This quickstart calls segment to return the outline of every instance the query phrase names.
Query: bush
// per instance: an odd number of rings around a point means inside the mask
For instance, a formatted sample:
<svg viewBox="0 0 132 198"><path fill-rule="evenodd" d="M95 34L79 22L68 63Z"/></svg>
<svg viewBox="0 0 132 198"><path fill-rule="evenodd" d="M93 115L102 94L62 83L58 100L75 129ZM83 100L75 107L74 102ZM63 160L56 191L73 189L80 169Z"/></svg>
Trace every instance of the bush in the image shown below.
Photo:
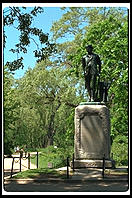
<svg viewBox="0 0 132 198"><path fill-rule="evenodd" d="M116 165L119 166L124 166L122 165L127 166L128 164L128 138L129 137L125 136L118 135L114 140L112 146L111 151L113 154L113 158L116 162Z"/></svg>

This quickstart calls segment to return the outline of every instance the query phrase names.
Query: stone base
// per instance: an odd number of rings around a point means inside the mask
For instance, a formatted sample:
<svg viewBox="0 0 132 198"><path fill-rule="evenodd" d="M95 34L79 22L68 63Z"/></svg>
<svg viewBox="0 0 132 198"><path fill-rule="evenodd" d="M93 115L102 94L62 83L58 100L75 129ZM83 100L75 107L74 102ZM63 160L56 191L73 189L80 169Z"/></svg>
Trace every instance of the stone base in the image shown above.
<svg viewBox="0 0 132 198"><path fill-rule="evenodd" d="M105 102L101 101L103 102L82 102L78 105L105 105Z"/></svg>
<svg viewBox="0 0 132 198"><path fill-rule="evenodd" d="M98 168L102 168L103 166L103 160L74 160L74 166L75 170L77 168L89 168L87 167L91 168L95 168L93 167ZM115 161L113 160L105 160L105 168L115 168ZM73 162L71 162L71 167L73 167Z"/></svg>
<svg viewBox="0 0 132 198"><path fill-rule="evenodd" d="M104 154L106 159L110 159L110 114L109 110L106 106L101 104L101 105L96 102L90 102L90 104L88 103L80 105L75 109L75 130L74 143L74 147L75 159L79 159L79 160L84 159L95 160L97 159L102 161Z"/></svg>

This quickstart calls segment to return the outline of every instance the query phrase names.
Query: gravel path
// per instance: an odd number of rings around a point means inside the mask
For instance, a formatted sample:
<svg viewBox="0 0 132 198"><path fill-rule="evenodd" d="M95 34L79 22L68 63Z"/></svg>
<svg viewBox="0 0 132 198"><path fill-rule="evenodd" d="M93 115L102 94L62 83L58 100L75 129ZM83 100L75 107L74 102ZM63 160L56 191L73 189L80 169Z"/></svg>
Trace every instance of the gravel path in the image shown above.
<svg viewBox="0 0 132 198"><path fill-rule="evenodd" d="M4 185L4 190L7 192L127 192L128 190L128 182L126 181L121 181L123 182L117 181L96 181L78 182L56 182L44 181L46 182L39 182L27 181L26 183L21 181L21 182L12 181L7 181Z"/></svg>

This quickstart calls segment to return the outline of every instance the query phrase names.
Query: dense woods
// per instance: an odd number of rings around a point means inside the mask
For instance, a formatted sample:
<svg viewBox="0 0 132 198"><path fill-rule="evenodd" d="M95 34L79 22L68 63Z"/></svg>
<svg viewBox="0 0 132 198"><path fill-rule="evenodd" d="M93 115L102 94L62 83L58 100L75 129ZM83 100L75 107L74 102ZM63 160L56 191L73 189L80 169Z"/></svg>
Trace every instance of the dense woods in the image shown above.
<svg viewBox="0 0 132 198"><path fill-rule="evenodd" d="M53 23L51 30L53 34L52 41L48 41L48 37L40 30L36 27L28 29L29 32L21 28L26 16L28 21L43 11L39 8L34 10L26 15L23 15L21 9L15 8L13 16L13 8L9 19L5 15L5 25L12 25L14 18L20 16L25 18L18 22L19 26L18 31L21 31L21 38L19 46L26 51L27 42L24 39L31 42L30 34L34 34L39 37L41 43L45 43L46 48L41 49L41 54L36 50L36 57L40 59L33 69L28 69L24 76L20 79L15 79L12 72L20 67L9 61L4 67L4 75L3 82L4 92L3 96L4 134L4 151L6 155L12 152L14 147L18 145L21 147L25 146L29 148L42 148L50 145L54 145L65 150L74 146L74 112L75 108L80 102L87 101L87 94L85 89L83 73L81 62L82 57L86 52L84 47L88 44L92 44L96 53L99 54L102 63L101 74L101 80L112 83L108 95L110 100L106 105L109 107L111 116L111 151L115 160L121 165L127 165L128 161L128 13L127 9L117 8L96 8L70 7L68 8L60 8L65 11L60 20ZM63 42L58 41L63 38ZM13 52L19 48L16 47ZM25 12L27 8L23 8Z"/></svg>

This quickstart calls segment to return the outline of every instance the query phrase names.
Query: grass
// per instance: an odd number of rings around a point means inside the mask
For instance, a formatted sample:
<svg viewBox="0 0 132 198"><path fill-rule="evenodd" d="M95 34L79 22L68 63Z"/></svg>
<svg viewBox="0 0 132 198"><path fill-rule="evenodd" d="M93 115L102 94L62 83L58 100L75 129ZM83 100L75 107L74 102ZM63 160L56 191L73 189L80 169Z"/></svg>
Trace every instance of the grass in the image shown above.
<svg viewBox="0 0 132 198"><path fill-rule="evenodd" d="M13 178L17 179L21 178L25 179L26 178L50 178L48 177L57 178L61 178L65 179L66 177L66 170L55 170L58 168L66 166L67 153L63 150L60 148L55 148L52 146L50 146L46 148L37 149L38 153L39 151L38 164L38 169L32 169L18 173L17 175L13 176ZM31 163L36 165L37 163L37 158L36 154L31 154ZM70 171L70 175L72 175L72 171Z"/></svg>
<svg viewBox="0 0 132 198"><path fill-rule="evenodd" d="M59 170L47 168L48 169L42 168L38 168L40 169L31 169L21 172L17 173L17 175L14 175L13 178L16 179L29 179L27 178L36 179L41 179L56 178L65 179L67 178L66 171L67 170ZM127 169L106 169L105 172L105 176L127 176L128 174L128 173ZM70 177L73 175L73 171L71 169L69 173Z"/></svg>
<svg viewBox="0 0 132 198"><path fill-rule="evenodd" d="M38 150L39 153L40 151L38 161L39 168L48 168L49 163L52 167L53 168L57 168L61 167L66 166L66 157L68 156L64 156L65 152L63 150L63 152L58 148L56 149L52 146L49 147L41 149ZM31 162L32 164L36 164L37 163L37 159L36 155L32 155L31 158Z"/></svg>
<svg viewBox="0 0 132 198"><path fill-rule="evenodd" d="M64 170L59 171L54 169L46 169L43 168L39 169L34 169L21 172L20 172L16 175L12 177L15 179L22 179L33 178L31 179L38 178L57 178L66 179L66 171ZM70 176L72 173L73 172L70 172Z"/></svg>
<svg viewBox="0 0 132 198"><path fill-rule="evenodd" d="M53 154L49 154L49 155L42 153L43 154L39 154L38 161L39 168L49 168L47 167L51 165L52 168L57 168L61 167L66 166L66 162L58 156ZM36 164L37 162L37 157L34 155L32 155L31 158L31 162L32 164Z"/></svg>

